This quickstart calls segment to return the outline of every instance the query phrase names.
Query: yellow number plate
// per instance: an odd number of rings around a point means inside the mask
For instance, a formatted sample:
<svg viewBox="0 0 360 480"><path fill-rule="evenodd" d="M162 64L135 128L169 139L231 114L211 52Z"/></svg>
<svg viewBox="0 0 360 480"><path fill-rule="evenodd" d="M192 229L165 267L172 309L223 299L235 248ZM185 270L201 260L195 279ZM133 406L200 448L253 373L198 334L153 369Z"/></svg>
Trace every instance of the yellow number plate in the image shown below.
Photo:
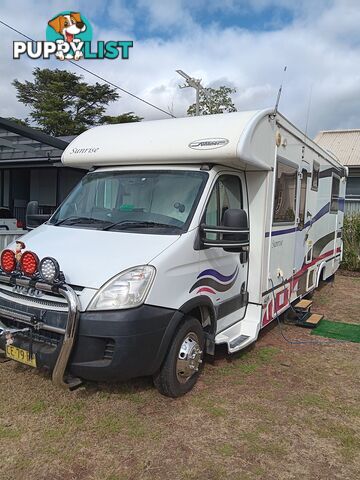
<svg viewBox="0 0 360 480"><path fill-rule="evenodd" d="M7 345L9 346L6 346L6 357L21 363L34 367L36 367L36 358L34 354L33 354L31 358L30 355L28 351L21 349L11 345Z"/></svg>

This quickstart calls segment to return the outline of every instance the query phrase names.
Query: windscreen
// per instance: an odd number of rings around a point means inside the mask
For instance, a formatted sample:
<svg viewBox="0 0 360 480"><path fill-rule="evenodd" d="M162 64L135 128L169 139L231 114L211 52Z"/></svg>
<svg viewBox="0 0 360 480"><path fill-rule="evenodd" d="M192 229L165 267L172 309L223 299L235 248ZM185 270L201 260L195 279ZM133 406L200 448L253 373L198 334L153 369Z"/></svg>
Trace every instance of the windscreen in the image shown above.
<svg viewBox="0 0 360 480"><path fill-rule="evenodd" d="M185 230L190 222L207 178L207 172L180 171L126 171L96 172L87 174L50 219L49 224L108 230L129 230L154 233L154 229L159 233L178 233Z"/></svg>

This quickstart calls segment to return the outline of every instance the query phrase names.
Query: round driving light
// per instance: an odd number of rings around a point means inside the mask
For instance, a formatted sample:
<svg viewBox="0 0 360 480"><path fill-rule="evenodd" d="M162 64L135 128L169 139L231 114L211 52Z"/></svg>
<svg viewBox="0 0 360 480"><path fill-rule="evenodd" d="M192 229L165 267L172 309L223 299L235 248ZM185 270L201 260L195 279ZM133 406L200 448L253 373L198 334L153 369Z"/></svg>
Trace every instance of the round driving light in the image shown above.
<svg viewBox="0 0 360 480"><path fill-rule="evenodd" d="M47 282L52 282L58 278L60 271L59 265L58 263L54 258L50 257L46 257L41 260L39 268L39 272L42 279Z"/></svg>
<svg viewBox="0 0 360 480"><path fill-rule="evenodd" d="M6 249L2 251L1 256L1 267L4 272L9 273L10 273L15 270L16 266L16 261L15 254L12 250L8 249Z"/></svg>
<svg viewBox="0 0 360 480"><path fill-rule="evenodd" d="M27 251L22 254L20 261L20 266L21 270L25 275L30 276L34 275L36 272L38 268L39 262L39 260L36 254L30 251Z"/></svg>

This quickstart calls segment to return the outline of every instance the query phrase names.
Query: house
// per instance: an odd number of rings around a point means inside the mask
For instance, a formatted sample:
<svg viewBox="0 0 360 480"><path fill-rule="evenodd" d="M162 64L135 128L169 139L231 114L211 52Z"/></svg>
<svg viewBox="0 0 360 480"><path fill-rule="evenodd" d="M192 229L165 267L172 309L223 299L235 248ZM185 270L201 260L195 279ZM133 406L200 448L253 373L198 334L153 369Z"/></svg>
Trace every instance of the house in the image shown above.
<svg viewBox="0 0 360 480"><path fill-rule="evenodd" d="M86 171L78 169L65 167L60 162L61 154L68 144L74 137L63 137L57 138L32 128L20 125L15 122L0 117L0 207L8 207L11 211L13 216L25 224L26 204L33 199L39 201L40 213L52 213L84 175Z"/></svg>
<svg viewBox="0 0 360 480"><path fill-rule="evenodd" d="M349 213L360 212L360 129L352 129L350 130L343 130L321 131L317 134L314 140L323 148L329 151L344 165L349 168L349 175L347 180L347 184L345 200L345 213Z"/></svg>

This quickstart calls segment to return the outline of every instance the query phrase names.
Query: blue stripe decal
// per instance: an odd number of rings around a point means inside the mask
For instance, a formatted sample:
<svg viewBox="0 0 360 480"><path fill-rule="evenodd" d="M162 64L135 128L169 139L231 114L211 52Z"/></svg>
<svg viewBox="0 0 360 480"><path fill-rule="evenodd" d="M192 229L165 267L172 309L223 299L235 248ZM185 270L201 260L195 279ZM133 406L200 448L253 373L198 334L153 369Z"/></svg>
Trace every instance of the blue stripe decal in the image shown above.
<svg viewBox="0 0 360 480"><path fill-rule="evenodd" d="M297 227L293 227L293 228L286 229L284 230L274 231L272 232L272 236L283 235L283 234L294 233L296 230L297 232ZM266 232L265 237L269 237L270 233L268 232Z"/></svg>
<svg viewBox="0 0 360 480"><path fill-rule="evenodd" d="M330 202L327 203L327 204L323 206L315 216L310 220L305 223L304 228L306 228L312 225L313 224L322 217L329 212L330 206ZM297 231L300 231L299 227L293 227L287 229L275 231L272 232L271 237L275 236L282 235L290 233L293 233ZM344 211L344 207L345 199L343 198L339 198L339 209L340 211ZM268 237L270 236L270 232L266 232L264 237Z"/></svg>

